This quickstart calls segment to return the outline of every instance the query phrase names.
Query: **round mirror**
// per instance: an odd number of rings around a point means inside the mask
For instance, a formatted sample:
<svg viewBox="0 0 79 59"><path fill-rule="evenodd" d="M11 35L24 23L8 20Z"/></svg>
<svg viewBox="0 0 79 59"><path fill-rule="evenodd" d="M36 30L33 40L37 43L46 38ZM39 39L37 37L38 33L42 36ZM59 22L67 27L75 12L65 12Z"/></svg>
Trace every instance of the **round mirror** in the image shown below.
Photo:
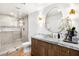
<svg viewBox="0 0 79 59"><path fill-rule="evenodd" d="M55 33L60 31L60 28L59 30L61 22L63 15L61 10L58 10L58 8L55 8L50 10L49 11L46 16L45 25L47 30L52 32Z"/></svg>

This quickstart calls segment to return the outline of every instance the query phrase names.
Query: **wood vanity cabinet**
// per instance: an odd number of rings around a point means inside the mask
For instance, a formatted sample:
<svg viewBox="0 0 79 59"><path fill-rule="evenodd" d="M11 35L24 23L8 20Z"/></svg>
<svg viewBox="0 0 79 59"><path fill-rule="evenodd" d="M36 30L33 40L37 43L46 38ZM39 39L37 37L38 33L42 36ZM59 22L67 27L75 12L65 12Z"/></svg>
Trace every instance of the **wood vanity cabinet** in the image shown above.
<svg viewBox="0 0 79 59"><path fill-rule="evenodd" d="M32 39L32 48L31 55L39 56L43 56L47 55L48 52L46 51L48 51L47 46L48 43L38 40L34 39Z"/></svg>
<svg viewBox="0 0 79 59"><path fill-rule="evenodd" d="M79 56L79 51L71 49L69 49L70 56Z"/></svg>
<svg viewBox="0 0 79 59"><path fill-rule="evenodd" d="M54 44L50 44L48 50L48 56L53 56L51 55L55 56L59 56L59 51L60 53L59 49L60 50L57 45Z"/></svg>
<svg viewBox="0 0 79 59"><path fill-rule="evenodd" d="M79 51L68 48L61 46L60 46L56 44L52 44L44 41L38 40L34 38L32 38L32 44L31 55L34 56L79 56Z"/></svg>

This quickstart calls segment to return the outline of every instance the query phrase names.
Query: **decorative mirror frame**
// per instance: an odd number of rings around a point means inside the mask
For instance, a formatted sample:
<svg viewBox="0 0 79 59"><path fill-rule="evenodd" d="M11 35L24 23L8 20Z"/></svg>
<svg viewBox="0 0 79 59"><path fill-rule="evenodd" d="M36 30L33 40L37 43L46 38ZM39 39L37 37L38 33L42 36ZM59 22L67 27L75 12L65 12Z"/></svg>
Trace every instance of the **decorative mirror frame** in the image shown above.
<svg viewBox="0 0 79 59"><path fill-rule="evenodd" d="M58 8L55 7L55 8L51 8L51 9L49 9L49 11L47 13L45 18L45 27L48 31L52 33L55 33L50 30L47 26L47 17L48 17L48 15L50 13L50 11L54 10L56 8L57 10ZM62 16L63 16L63 13ZM56 33L56 32L55 32ZM57 32L58 33L58 32Z"/></svg>

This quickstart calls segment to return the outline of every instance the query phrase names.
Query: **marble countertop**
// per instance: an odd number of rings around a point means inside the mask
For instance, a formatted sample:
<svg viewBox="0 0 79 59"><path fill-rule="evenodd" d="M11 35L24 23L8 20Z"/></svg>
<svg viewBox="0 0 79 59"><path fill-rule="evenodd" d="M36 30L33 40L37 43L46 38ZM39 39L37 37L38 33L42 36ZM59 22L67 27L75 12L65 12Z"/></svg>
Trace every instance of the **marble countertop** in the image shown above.
<svg viewBox="0 0 79 59"><path fill-rule="evenodd" d="M79 52L79 44L76 44L65 42L61 39L52 38L47 35L41 34L35 34L37 35L33 35L32 38L33 38L47 42L52 44L56 44L64 47L70 48L76 50L78 50Z"/></svg>

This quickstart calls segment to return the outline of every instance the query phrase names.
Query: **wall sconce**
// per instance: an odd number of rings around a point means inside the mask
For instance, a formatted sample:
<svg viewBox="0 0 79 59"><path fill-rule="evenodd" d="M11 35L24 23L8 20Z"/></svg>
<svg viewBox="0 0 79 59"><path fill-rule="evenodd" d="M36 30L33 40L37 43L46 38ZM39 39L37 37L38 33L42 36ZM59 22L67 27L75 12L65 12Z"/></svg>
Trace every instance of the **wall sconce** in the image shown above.
<svg viewBox="0 0 79 59"><path fill-rule="evenodd" d="M45 21L44 17L43 16L39 16L38 19L38 23L40 26L41 27L42 27Z"/></svg>
<svg viewBox="0 0 79 59"><path fill-rule="evenodd" d="M72 19L75 19L77 16L76 10L74 9L70 9L69 13L69 17Z"/></svg>
<svg viewBox="0 0 79 59"><path fill-rule="evenodd" d="M71 9L69 12L69 14L75 14L75 9Z"/></svg>
<svg viewBox="0 0 79 59"><path fill-rule="evenodd" d="M39 20L42 20L42 17L39 17Z"/></svg>

